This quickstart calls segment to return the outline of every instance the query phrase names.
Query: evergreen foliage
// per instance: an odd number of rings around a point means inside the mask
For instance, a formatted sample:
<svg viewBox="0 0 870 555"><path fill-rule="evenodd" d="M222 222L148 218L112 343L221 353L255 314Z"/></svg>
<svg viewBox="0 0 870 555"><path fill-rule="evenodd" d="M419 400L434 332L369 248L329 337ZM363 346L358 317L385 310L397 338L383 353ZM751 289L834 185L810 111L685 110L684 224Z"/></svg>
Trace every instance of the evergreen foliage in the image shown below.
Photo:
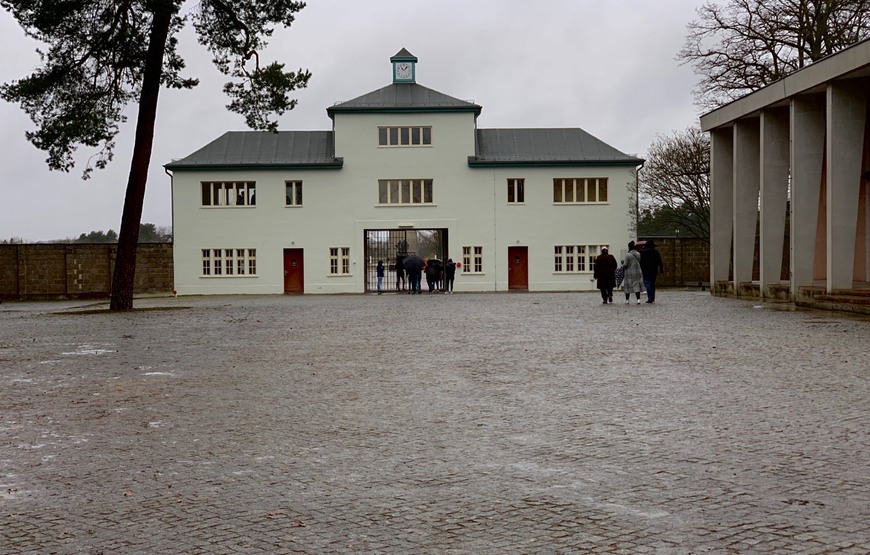
<svg viewBox="0 0 870 555"><path fill-rule="evenodd" d="M177 49L177 33L190 21L197 32L200 43L210 51L217 68L231 79L223 88L231 100L227 107L243 116L247 124L255 129L276 131L276 118L297 104L288 94L306 86L311 74L307 70L285 71L283 64L276 62L261 66L260 56L276 26L289 27L305 3L291 0L200 0L189 13L181 14L182 0L0 0L0 5L14 16L27 35L46 46L38 51L44 64L27 77L0 86L0 98L19 104L31 118L36 128L25 135L30 142L48 154L47 163L52 170L70 171L75 165L73 154L80 145L97 150L82 174L86 179L94 168L103 168L112 160L116 138L128 104L138 102L136 136L121 224L111 303L112 310L132 310L136 248L152 147L158 95L161 87L192 88L198 80L181 75L186 66Z"/></svg>

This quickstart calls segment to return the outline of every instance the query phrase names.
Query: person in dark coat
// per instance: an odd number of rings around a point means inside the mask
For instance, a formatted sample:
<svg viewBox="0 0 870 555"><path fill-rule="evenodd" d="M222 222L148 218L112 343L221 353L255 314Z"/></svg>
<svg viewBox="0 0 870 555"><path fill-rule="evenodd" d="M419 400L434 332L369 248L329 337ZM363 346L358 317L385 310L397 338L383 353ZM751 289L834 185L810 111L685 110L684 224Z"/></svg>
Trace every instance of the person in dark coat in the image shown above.
<svg viewBox="0 0 870 555"><path fill-rule="evenodd" d="M445 282L444 286L445 290L445 294L452 294L453 290L456 268L456 263L449 257L445 269Z"/></svg>
<svg viewBox="0 0 870 555"><path fill-rule="evenodd" d="M661 256L659 252L655 247L655 243L651 240L646 242L641 254L641 266L644 284L647 295L647 299L646 303L655 303L655 287L657 275L664 272L663 264Z"/></svg>
<svg viewBox="0 0 870 555"><path fill-rule="evenodd" d="M378 295L382 294L382 288L384 276L384 265L382 260L378 260L376 268L377 286L377 291Z"/></svg>
<svg viewBox="0 0 870 555"><path fill-rule="evenodd" d="M428 262L424 270L424 272L429 294L432 294L434 290L436 285L437 275L437 270L434 264Z"/></svg>
<svg viewBox="0 0 870 555"><path fill-rule="evenodd" d="M610 254L607 248L603 247L599 256L595 258L594 267L594 273L593 277L597 280L596 286L601 292L603 304L613 303L613 290L615 286L615 274L618 264L614 256Z"/></svg>
<svg viewBox="0 0 870 555"><path fill-rule="evenodd" d="M395 269L396 273L396 291L405 291L405 270L403 266L403 262L404 256L397 256L396 259Z"/></svg>

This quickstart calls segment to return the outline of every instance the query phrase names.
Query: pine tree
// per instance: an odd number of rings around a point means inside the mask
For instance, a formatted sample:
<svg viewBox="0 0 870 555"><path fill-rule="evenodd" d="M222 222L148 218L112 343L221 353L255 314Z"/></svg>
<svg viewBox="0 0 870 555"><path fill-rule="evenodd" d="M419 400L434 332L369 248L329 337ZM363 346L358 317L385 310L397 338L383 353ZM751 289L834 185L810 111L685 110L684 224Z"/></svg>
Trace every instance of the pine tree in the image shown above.
<svg viewBox="0 0 870 555"><path fill-rule="evenodd" d="M94 165L83 169L86 179L94 168L103 169L112 159L119 124L125 121L124 108L132 102L138 102L135 142L126 191L110 303L111 310L132 310L136 252L153 139L158 98L161 87L193 88L198 80L181 76L186 64L177 51L177 33L190 21L203 45L211 52L215 66L231 79L223 88L231 100L227 108L242 115L250 128L275 131L278 125L274 118L295 107L297 101L288 97L290 92L306 86L311 74L306 70L285 72L283 64L276 62L260 66L260 54L277 25L289 27L306 3L290 0L200 0L192 14L181 15L182 0L0 0L0 5L11 13L29 36L47 46L40 53L43 65L29 76L0 86L0 98L20 104L35 124L35 130L26 133L27 140L48 153L47 164L52 170L69 171L74 167L73 154L79 146L97 149Z"/></svg>

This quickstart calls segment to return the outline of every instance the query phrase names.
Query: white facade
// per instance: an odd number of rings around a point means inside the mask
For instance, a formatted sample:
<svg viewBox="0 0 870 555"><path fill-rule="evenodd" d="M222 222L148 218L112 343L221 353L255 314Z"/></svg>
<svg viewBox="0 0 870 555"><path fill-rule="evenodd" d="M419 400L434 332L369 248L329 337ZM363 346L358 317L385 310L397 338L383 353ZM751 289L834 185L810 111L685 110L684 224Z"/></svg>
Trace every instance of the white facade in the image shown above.
<svg viewBox="0 0 870 555"><path fill-rule="evenodd" d="M360 293L373 289L373 259L367 251L366 232L373 230L441 230L447 240L439 256L463 261L463 246L480 251L481 272L466 264L457 273L455 291L502 291L517 287L509 271L510 253L524 252L527 257L526 288L535 291L594 290L589 260L603 244L617 254L633 236L636 172L641 161L608 147L604 158L580 152L568 159L555 159L538 145L524 145L540 156L498 151L499 157L481 157L486 148L475 124L481 107L453 99L456 106L445 108L443 94L434 101L372 105L349 102L328 114L332 117L333 164L318 164L313 159L277 152L268 156L233 148L234 141L264 135L258 132L227 136L184 159L168 164L172 177L175 288L178 294L277 294L288 292L287 274L293 270L285 259L285 249L299 249L303 293ZM428 204L384 204L379 195L379 180L404 180L431 179L433 196ZM600 202L554 202L554 179L607 178L607 199ZM256 192L255 205L207 206L203 201L202 183L253 182ZM431 128L431 145L380 146L379 127L421 127ZM591 247L582 264L573 257L570 272L563 257L558 265L555 256L557 246ZM381 91L415 94L421 91L441 95L412 83L395 82ZM335 273L333 249L349 249L349 273ZM508 179L523 179L524 202L508 202ZM285 183L302 182L302 205L288 205ZM205 269L203 252L230 253L217 269L212 259ZM570 130L589 138L594 146L605 145L580 130ZM537 130L536 134L558 135L561 130ZM233 266L232 275L225 272L228 260ZM255 268L246 258L255 253ZM520 136L524 130L503 130ZM238 275L240 261L246 274Z"/></svg>

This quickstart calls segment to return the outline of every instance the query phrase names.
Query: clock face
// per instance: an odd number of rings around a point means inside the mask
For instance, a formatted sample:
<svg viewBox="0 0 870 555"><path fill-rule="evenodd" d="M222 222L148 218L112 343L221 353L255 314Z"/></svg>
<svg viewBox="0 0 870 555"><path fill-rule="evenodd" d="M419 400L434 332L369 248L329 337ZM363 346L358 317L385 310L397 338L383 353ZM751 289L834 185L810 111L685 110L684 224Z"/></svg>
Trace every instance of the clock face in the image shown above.
<svg viewBox="0 0 870 555"><path fill-rule="evenodd" d="M401 62L396 65L395 71L395 75L396 79L412 79L412 64L407 62Z"/></svg>

